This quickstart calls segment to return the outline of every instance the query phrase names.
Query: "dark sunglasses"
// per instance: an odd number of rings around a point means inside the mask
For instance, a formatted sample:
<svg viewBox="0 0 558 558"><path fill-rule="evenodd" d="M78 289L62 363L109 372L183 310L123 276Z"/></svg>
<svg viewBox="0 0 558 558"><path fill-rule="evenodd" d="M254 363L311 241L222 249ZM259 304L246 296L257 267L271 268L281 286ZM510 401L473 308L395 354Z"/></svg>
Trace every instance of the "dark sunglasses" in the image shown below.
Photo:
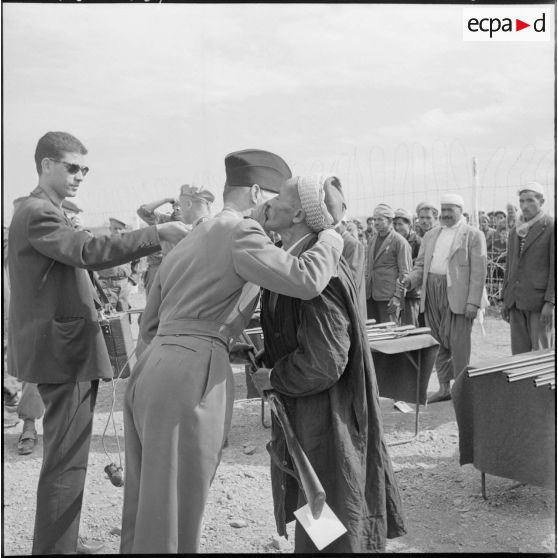
<svg viewBox="0 0 558 558"><path fill-rule="evenodd" d="M58 162L64 165L69 174L75 175L76 174L81 171L82 175L86 176L90 169L86 166L82 167L78 164L74 164L59 160L51 158L50 159L56 162Z"/></svg>

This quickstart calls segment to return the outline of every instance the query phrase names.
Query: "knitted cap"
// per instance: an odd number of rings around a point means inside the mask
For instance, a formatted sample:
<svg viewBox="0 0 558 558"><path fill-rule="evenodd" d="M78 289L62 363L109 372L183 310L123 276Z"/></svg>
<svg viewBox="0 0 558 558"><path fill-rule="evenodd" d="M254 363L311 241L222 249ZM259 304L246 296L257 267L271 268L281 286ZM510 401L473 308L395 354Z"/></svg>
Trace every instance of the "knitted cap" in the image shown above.
<svg viewBox="0 0 558 558"><path fill-rule="evenodd" d="M307 177L299 177L296 177L296 184L302 207L306 214L305 221L312 231L318 232L326 228L331 228L334 221L326 206L325 201L324 185L325 177L321 176Z"/></svg>

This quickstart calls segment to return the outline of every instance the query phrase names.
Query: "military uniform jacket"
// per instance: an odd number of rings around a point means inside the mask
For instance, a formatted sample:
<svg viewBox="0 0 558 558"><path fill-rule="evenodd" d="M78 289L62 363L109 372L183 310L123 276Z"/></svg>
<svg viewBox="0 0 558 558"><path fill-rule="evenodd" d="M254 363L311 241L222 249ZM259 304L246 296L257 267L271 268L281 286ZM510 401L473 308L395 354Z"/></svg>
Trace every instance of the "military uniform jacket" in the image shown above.
<svg viewBox="0 0 558 558"><path fill-rule="evenodd" d="M323 552L376 552L385 550L385 539L400 536L405 533L400 496L384 440L375 371L364 327L357 310L358 299L351 273L345 261L341 258L337 277L333 277L320 296L308 301L278 295L274 303L269 291L262 292L261 317L264 336L265 364L273 368L270 379L272 386L280 395L296 435L325 489L327 502L348 530L347 534L325 548ZM279 535L286 535L286 523L294 519L293 513L297 508L298 484L272 462L271 474L276 523ZM284 461L292 468L282 430L274 419L272 430L272 448L280 462ZM315 235L293 251L293 255L308 248L315 239ZM306 552L316 551L310 547Z"/></svg>
<svg viewBox="0 0 558 558"><path fill-rule="evenodd" d="M106 236L95 237L89 232L76 230L60 208L51 201L43 190L37 188L23 201L14 214L9 230L8 253L11 299L9 314L9 331L8 368L11 374L24 381L36 383L70 383L112 377L112 371L105 343L98 322L91 280L86 270L98 270L144 256L160 249L157 230L153 227L127 233L117 239Z"/></svg>
<svg viewBox="0 0 558 558"><path fill-rule="evenodd" d="M510 232L507 253L507 264L504 277L503 293L504 305L509 309L515 304L518 309L527 311L540 312L545 302L555 303L555 229L553 217L545 215L541 220L533 225L526 236L523 250L520 256L520 240L515 229Z"/></svg>
<svg viewBox="0 0 558 558"><path fill-rule="evenodd" d="M250 218L244 218L236 211L225 209L212 219L200 224L169 253L162 262L149 293L141 322L140 333L143 341L148 344L156 334L164 335L204 333L209 328L228 341L240 334L252 316L259 294L259 285L287 294L306 299L315 297L324 289L335 270L341 254L335 243L333 247L327 238L316 244L315 249L299 259L274 246L258 222Z"/></svg>

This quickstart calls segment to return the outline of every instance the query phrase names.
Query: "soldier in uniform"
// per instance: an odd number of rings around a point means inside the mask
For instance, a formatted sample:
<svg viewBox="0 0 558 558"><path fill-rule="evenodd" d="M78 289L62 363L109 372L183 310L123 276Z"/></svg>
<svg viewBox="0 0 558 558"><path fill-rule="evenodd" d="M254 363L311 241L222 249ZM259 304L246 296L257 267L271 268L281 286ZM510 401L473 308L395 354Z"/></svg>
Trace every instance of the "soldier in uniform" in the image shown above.
<svg viewBox="0 0 558 558"><path fill-rule="evenodd" d="M210 218L211 212L211 205L214 201L214 195L209 191L203 188L185 184L180 187L179 199L169 197L153 202L141 205L137 212L138 216L149 225L181 220L186 224L194 227ZM147 268L143 279L146 296L148 295L154 278L163 258L174 246L163 244L161 251L147 257ZM172 204L172 214L155 211L161 206L167 203Z"/></svg>
<svg viewBox="0 0 558 558"><path fill-rule="evenodd" d="M133 262L97 271L99 281L113 308L117 311L127 311L130 307L129 298L131 285L136 285L136 281L133 277L133 272L134 260ZM128 226L125 223L115 218L111 217L109 220L109 228L111 236L119 238Z"/></svg>
<svg viewBox="0 0 558 558"><path fill-rule="evenodd" d="M223 212L197 227L163 261L153 283L143 316L140 333L148 347L138 360L127 387L124 406L126 466L121 548L121 553L192 553L198 550L204 506L230 424L234 396L232 372L229 362L229 343L246 327L254 310L261 285L283 294L311 300L322 291L335 271L341 254L342 240L336 232L324 230L314 246L298 259L274 245L256 220L242 218L276 193L291 173L283 159L270 152L250 149L230 154L225 158L226 178Z"/></svg>

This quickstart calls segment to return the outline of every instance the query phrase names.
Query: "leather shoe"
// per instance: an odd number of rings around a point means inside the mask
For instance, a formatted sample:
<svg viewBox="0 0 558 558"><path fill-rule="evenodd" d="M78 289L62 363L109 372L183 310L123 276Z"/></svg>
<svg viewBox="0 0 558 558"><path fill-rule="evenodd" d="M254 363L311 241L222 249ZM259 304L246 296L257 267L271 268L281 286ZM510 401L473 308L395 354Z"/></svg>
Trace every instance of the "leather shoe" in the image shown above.
<svg viewBox="0 0 558 558"><path fill-rule="evenodd" d="M427 400L428 404L446 401L451 400L451 394L450 387L449 383L445 383L440 385L439 391L430 396Z"/></svg>
<svg viewBox="0 0 558 558"><path fill-rule="evenodd" d="M101 552L104 549L105 545L103 542L95 543L97 542L86 542L83 538L79 537L77 545L77 554L93 554Z"/></svg>
<svg viewBox="0 0 558 558"><path fill-rule="evenodd" d="M21 433L18 442L18 453L21 455L28 455L32 453L35 446L37 442L37 435L36 431L28 430Z"/></svg>

